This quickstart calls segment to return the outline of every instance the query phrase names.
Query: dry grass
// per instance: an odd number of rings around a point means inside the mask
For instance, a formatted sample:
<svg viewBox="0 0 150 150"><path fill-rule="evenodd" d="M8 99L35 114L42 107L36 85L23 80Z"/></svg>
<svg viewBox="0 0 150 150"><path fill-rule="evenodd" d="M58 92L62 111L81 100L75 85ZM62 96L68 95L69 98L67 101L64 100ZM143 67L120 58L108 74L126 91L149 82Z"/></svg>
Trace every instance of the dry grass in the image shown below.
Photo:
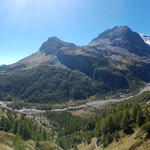
<svg viewBox="0 0 150 150"><path fill-rule="evenodd" d="M0 132L0 150L14 150L13 145L13 141L14 135L6 133L7 132ZM62 149L57 146L57 145L50 141L41 141L40 144L40 150L60 150ZM37 150L35 147L35 142L31 140L25 142L26 148L26 150Z"/></svg>
<svg viewBox="0 0 150 150"><path fill-rule="evenodd" d="M83 117L88 117L92 116L93 112L94 112L94 108L90 107L86 107L86 108L75 110L69 111L73 114L72 115Z"/></svg>
<svg viewBox="0 0 150 150"><path fill-rule="evenodd" d="M0 132L0 150L13 150L12 146L13 144L12 140L13 138L11 134L8 134L4 132Z"/></svg>
<svg viewBox="0 0 150 150"><path fill-rule="evenodd" d="M0 150L14 150L12 147L2 144L0 144Z"/></svg>
<svg viewBox="0 0 150 150"><path fill-rule="evenodd" d="M150 150L150 138L149 140L145 140L145 133L142 132L138 130L136 130L134 134L130 135L126 135L122 134L121 136L122 136L120 140L118 141L120 142L115 142L115 141L112 143L107 146L109 147L103 148L102 146L98 146L96 149L96 140L97 139L93 138L91 144L87 145L84 144L78 145L78 149L81 150Z"/></svg>
<svg viewBox="0 0 150 150"><path fill-rule="evenodd" d="M97 139L96 141L96 138L93 138L91 143L89 145L83 144L78 145L78 150L98 150L96 143Z"/></svg>
<svg viewBox="0 0 150 150"><path fill-rule="evenodd" d="M60 148L54 143L50 141L42 141L41 143L40 141L40 146L41 150L61 150L61 148Z"/></svg>

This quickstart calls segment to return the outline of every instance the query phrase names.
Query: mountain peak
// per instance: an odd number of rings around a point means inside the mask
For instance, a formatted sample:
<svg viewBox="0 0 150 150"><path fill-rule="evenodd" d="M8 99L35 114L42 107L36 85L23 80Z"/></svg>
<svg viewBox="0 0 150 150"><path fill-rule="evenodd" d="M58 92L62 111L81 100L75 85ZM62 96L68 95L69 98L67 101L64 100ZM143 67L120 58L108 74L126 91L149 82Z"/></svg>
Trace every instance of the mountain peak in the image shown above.
<svg viewBox="0 0 150 150"><path fill-rule="evenodd" d="M99 48L101 48L105 50L109 49L119 49L121 53L122 53L125 49L127 53L133 53L137 55L144 56L148 54L150 54L150 51L147 44L144 41L139 34L133 31L127 26L117 26L111 29L107 30L99 35L99 36L92 40L90 44L89 42L89 46L93 46Z"/></svg>
<svg viewBox="0 0 150 150"><path fill-rule="evenodd" d="M51 37L50 38L49 36L48 41L53 41L51 40L56 41L61 41L58 37L54 36Z"/></svg>
<svg viewBox="0 0 150 150"><path fill-rule="evenodd" d="M116 26L113 28L108 30L112 31L123 32L128 32L133 31L127 26Z"/></svg>
<svg viewBox="0 0 150 150"><path fill-rule="evenodd" d="M40 52L43 53L47 54L46 55L54 53L58 51L58 50L65 49L65 48L68 49L68 48L73 49L77 46L76 45L72 43L66 42L65 42L54 36L50 37L46 42L44 42L40 48Z"/></svg>
<svg viewBox="0 0 150 150"><path fill-rule="evenodd" d="M93 46L95 46L100 43L98 41L101 39L108 39L113 40L114 39L121 38L121 39L127 35L128 34L134 32L127 26L116 26L114 28L110 29L109 29L105 31L100 34L99 35L99 36L92 40L90 44L88 45Z"/></svg>
<svg viewBox="0 0 150 150"><path fill-rule="evenodd" d="M116 26L112 29L118 29L127 30L131 30L128 26L124 25L126 26Z"/></svg>
<svg viewBox="0 0 150 150"><path fill-rule="evenodd" d="M145 44L143 40L138 33L137 33L133 31L127 26L115 26L114 28L110 29L109 29L105 31L100 34L99 35L99 36L92 40L91 43L88 44L91 46L98 46L107 41L108 42L110 42L106 44L110 44L115 46L116 43L116 46L120 46L120 44L120 43L125 42L127 43L125 44L130 44L135 45L139 44L143 46ZM119 45L117 45L118 43Z"/></svg>

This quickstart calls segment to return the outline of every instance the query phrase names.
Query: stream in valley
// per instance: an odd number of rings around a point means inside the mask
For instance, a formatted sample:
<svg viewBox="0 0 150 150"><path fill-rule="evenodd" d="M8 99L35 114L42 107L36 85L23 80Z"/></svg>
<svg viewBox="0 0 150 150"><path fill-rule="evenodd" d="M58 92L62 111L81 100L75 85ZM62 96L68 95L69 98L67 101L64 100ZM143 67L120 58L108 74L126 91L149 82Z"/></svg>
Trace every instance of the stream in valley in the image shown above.
<svg viewBox="0 0 150 150"><path fill-rule="evenodd" d="M131 98L140 94L146 91L150 91L150 83L148 84L136 94L131 96L120 98L114 98L106 100L102 100L90 102L84 103L86 104L82 104L75 106L69 106L65 108L52 109L51 111L60 112L60 111L64 111L72 109L78 109L86 107L93 107L100 106L114 102L118 102L123 101L127 99ZM31 114L42 113L47 112L44 110L32 109L28 109L24 108L19 110L15 109L11 109L13 108L7 106L7 105L4 101L0 101L0 107L8 109L14 111L27 114Z"/></svg>

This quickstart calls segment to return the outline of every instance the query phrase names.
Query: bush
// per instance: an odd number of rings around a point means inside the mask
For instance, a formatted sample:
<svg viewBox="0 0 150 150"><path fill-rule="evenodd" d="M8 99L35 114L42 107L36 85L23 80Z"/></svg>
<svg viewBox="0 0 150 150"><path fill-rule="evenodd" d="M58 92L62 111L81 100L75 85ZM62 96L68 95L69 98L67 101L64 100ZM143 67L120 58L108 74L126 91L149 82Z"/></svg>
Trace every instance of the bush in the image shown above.
<svg viewBox="0 0 150 150"><path fill-rule="evenodd" d="M143 130L147 133L148 137L150 137L150 121L146 122L141 128Z"/></svg>
<svg viewBox="0 0 150 150"><path fill-rule="evenodd" d="M130 146L129 150L134 150L140 146L141 145L143 144L141 143L143 142L139 141L135 143Z"/></svg>

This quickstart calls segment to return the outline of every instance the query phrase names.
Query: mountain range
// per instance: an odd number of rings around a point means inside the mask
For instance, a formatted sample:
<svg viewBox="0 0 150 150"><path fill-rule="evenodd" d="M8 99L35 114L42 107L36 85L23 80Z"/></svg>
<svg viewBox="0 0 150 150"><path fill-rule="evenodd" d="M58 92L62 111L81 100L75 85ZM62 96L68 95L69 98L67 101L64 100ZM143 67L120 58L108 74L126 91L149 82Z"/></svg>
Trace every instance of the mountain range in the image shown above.
<svg viewBox="0 0 150 150"><path fill-rule="evenodd" d="M14 64L0 67L0 98L4 100L9 100L18 99L29 102L38 102L42 103L49 102L51 103L62 102L70 100L77 100L89 98L89 97L94 95L98 96L102 96L106 94L130 92L140 87L145 82L150 82L150 37L144 34L139 34L133 31L128 26L117 26L113 28L105 31L92 40L88 45L82 46L78 46L72 43L65 42L56 37L51 37L45 42L42 45L38 51L30 56L21 60Z"/></svg>

